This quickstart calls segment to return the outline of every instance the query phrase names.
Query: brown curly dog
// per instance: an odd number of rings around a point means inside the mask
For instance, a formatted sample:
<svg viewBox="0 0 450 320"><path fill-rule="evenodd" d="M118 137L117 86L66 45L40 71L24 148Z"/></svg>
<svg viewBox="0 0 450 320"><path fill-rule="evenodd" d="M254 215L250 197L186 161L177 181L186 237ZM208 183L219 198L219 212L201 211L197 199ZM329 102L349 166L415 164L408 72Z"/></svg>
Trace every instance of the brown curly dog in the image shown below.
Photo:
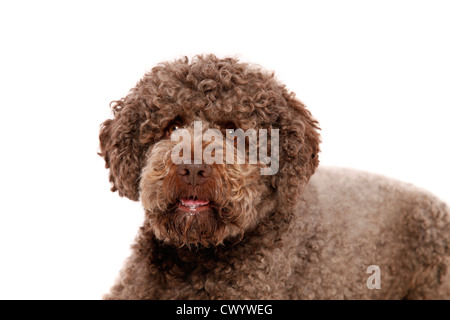
<svg viewBox="0 0 450 320"><path fill-rule="evenodd" d="M100 149L110 173L112 190L135 201L141 200L145 211L145 221L132 248L132 253L106 299L418 299L450 298L450 281L447 275L450 238L449 208L433 196L410 185L377 176L346 169L324 168L317 169L320 138L318 124L301 102L269 73L259 67L230 58L219 59L212 54L160 64L145 75L126 97L113 103L114 118L103 123L100 134ZM194 142L181 143L182 147L195 146L195 121L201 121L203 135L209 129L217 129L227 137L221 146L237 148L231 129L254 130L266 129L270 139L279 133L278 155L272 159L279 165L275 174L262 174L261 168L267 168L270 164L202 162L195 151L179 151L177 156L188 156L201 161L174 163L173 151L179 140L173 140L174 132L187 132ZM202 139L199 151L206 151L217 139ZM267 154L276 154L275 147L269 146ZM250 152L246 149L243 160L248 160ZM223 157L218 148L214 156Z"/></svg>

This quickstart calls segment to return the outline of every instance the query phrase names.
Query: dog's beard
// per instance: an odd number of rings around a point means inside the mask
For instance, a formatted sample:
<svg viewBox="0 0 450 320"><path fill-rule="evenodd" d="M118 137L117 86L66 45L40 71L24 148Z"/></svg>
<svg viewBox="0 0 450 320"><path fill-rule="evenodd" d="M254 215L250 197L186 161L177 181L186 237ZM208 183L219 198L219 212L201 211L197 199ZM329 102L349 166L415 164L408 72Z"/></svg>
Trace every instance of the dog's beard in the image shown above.
<svg viewBox="0 0 450 320"><path fill-rule="evenodd" d="M170 155L172 143L168 140L156 144L150 153L147 164L143 171L141 178L141 200L146 211L146 216L157 239L161 240L176 246L216 246L223 243L225 239L239 239L243 236L244 230L256 220L257 212L254 205L260 200L261 188L259 177L259 167L254 165L247 165L227 164L219 165L213 164L213 173L206 183L197 186L193 188L180 180L177 174L177 167L172 161ZM199 207L190 208L191 203L201 203Z"/></svg>
<svg viewBox="0 0 450 320"><path fill-rule="evenodd" d="M167 241L174 245L179 246L190 245L197 246L201 245L207 247L217 245L223 242L230 228L231 224L227 223L221 216L220 209L214 208L210 208L202 212L193 214L187 213L176 208L177 205L173 205L176 207L166 212L157 213L148 211L148 217L152 220L152 224L157 238ZM235 233L238 234L238 226Z"/></svg>
<svg viewBox="0 0 450 320"><path fill-rule="evenodd" d="M167 204L167 208L163 210L148 211L148 216L151 220L158 238L168 240L172 243L178 246L189 245L200 245L207 246L221 244L226 235L230 233L231 229L235 229L234 232L238 235L241 223L239 220L240 215L236 213L236 208L228 201L223 199L224 189L224 184L219 181L214 181L211 179L206 183L200 186L194 188L181 182L177 179L176 174L171 172L162 182L162 187L164 195L164 200ZM203 205L195 206L188 206L194 203L200 203Z"/></svg>

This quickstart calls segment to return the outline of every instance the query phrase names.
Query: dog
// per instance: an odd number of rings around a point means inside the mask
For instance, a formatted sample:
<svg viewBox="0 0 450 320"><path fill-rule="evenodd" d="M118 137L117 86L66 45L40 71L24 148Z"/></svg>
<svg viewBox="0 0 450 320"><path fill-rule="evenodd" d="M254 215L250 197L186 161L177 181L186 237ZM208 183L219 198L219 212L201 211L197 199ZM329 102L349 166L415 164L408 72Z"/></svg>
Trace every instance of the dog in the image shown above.
<svg viewBox="0 0 450 320"><path fill-rule="evenodd" d="M145 220L132 247L132 252L106 299L444 299L450 297L450 279L448 275L450 232L449 207L431 194L414 186L380 176L348 169L319 167L320 136L318 123L300 100L269 72L258 66L231 58L219 58L214 55L201 55L158 64L144 76L124 99L112 102L113 118L105 121L100 128L100 154L105 160L113 190L134 201L141 201L145 212ZM253 150L238 150L239 143L251 145L253 140ZM251 153L265 148L266 158L257 153L251 164ZM237 139L238 129L246 134ZM208 156L216 161L208 162L203 157Z"/></svg>

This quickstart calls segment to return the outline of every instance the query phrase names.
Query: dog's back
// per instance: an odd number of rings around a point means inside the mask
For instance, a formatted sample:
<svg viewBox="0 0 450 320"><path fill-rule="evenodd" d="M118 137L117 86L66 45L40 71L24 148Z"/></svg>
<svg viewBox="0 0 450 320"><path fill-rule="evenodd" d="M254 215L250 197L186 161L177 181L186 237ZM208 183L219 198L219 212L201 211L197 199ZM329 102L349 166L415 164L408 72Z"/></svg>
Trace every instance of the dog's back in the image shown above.
<svg viewBox="0 0 450 320"><path fill-rule="evenodd" d="M450 236L449 207L431 194L413 186L380 176L348 169L330 168L318 168L311 179L304 195L304 202L298 208L300 213L297 224L304 227L305 223L316 224L320 233L315 237L322 240L323 248L317 250L318 262L304 264L298 271L297 278L300 284L299 297L305 292L308 298L379 298L388 299L411 298L450 298L449 281L445 279L449 254ZM300 226L297 239L302 239ZM311 280L320 279L320 284Z"/></svg>

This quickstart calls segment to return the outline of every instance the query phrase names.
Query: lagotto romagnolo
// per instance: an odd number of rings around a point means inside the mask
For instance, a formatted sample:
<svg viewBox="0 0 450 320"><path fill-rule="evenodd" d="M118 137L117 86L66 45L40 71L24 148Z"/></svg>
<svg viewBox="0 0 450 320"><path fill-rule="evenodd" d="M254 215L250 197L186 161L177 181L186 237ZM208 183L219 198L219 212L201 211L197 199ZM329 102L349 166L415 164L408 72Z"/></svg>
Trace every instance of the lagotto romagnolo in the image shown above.
<svg viewBox="0 0 450 320"><path fill-rule="evenodd" d="M202 55L158 64L140 80L127 96L112 103L113 117L102 124L100 132L100 154L106 162L113 191L132 200L141 202L145 213L145 219L132 247L132 252L106 299L419 299L450 298L450 277L447 268L449 263L450 229L449 207L431 194L416 187L380 176L347 169L319 167L319 125L303 103L271 73L261 67L232 58L218 58L213 55ZM238 131L263 133L267 139L233 135ZM194 138L196 123L201 123L201 141ZM257 155L251 164L252 151ZM279 141L271 145L276 134ZM183 135L192 138L181 141Z"/></svg>

